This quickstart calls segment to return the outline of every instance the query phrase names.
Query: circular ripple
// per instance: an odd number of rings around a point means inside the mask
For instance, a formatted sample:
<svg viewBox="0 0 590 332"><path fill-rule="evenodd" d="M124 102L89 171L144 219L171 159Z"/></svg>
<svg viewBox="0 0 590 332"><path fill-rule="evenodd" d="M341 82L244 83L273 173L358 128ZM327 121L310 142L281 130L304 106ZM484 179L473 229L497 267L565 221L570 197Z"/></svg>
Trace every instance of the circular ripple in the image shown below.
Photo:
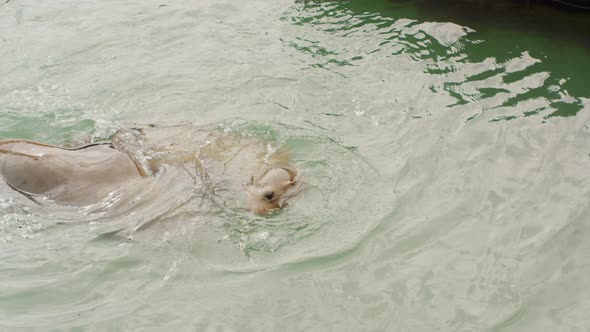
<svg viewBox="0 0 590 332"><path fill-rule="evenodd" d="M222 199L217 205L224 207L217 213L209 217L209 223L220 226L226 240L238 246L249 259L246 265L239 267L234 260L229 264L219 261L204 259L214 265L232 270L248 269L254 266L263 267L304 260L320 256L333 254L347 250L353 247L393 209L395 204L395 194L390 184L384 183L375 168L370 165L355 148L344 146L330 137L318 135L311 130L278 124L266 125L240 122L222 126L223 130L229 133L258 138L269 142L269 148L283 146L291 153L291 165L300 172L304 188L300 194L284 209L268 215L255 215ZM209 251L217 250L212 246Z"/></svg>

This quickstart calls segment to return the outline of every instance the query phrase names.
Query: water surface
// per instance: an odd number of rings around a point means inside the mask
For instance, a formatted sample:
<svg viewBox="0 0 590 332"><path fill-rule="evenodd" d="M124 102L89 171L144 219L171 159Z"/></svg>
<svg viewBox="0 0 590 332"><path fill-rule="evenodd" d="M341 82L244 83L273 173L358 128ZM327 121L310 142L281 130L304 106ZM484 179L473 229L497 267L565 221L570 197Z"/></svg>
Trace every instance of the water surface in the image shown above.
<svg viewBox="0 0 590 332"><path fill-rule="evenodd" d="M531 331L586 330L589 326L590 294L586 283L590 274L585 258L589 248L590 93L587 87L590 54L580 41L516 27L496 26L491 20L478 26L430 15L411 3L376 1L200 1L158 2L154 1L48 2L13 0L0 6L0 137L31 139L56 144L106 140L118 129L141 123L173 124L184 123L252 135L289 147L309 186L300 199L281 213L262 218L221 206L191 181L176 181L157 203L101 220L87 210L36 204L0 185L0 330L66 330L293 331ZM133 226L152 221L151 227L133 233Z"/></svg>

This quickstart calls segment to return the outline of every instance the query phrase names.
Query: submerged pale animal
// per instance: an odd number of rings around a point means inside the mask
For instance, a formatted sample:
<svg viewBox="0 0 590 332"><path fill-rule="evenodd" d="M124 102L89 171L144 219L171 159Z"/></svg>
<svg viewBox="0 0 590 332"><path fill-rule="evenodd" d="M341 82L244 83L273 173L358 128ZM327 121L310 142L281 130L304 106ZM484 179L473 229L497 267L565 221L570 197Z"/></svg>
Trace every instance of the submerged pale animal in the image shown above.
<svg viewBox="0 0 590 332"><path fill-rule="evenodd" d="M5 182L12 188L26 195L43 195L56 202L69 205L84 205L96 202L103 198L124 183L142 178L145 174L139 166L125 153L117 150L107 144L98 144L89 146L82 149L67 149L24 140L15 140L0 142L0 172Z"/></svg>
<svg viewBox="0 0 590 332"><path fill-rule="evenodd" d="M81 206L98 202L117 189L133 181L141 181L144 177L156 176L162 167L180 167L203 179L202 183L209 186L213 195L219 195L228 200L243 201L252 212L263 213L285 206L285 202L300 190L297 173L289 164L288 154L284 148L272 149L260 139L241 137L223 132L203 130L189 125L183 126L159 127L149 126L145 128L121 131L115 134L111 144L95 144L81 148L69 149L23 140L16 140L0 142L0 173L5 182L13 189L31 198L37 195L45 196L59 204ZM157 201L157 194L150 196Z"/></svg>

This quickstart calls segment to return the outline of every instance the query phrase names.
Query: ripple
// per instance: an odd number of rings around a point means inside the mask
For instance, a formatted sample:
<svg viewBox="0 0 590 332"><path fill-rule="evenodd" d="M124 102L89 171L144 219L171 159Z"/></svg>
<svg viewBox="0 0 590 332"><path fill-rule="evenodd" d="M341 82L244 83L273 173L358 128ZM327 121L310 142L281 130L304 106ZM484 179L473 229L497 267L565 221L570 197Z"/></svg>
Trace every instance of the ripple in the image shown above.
<svg viewBox="0 0 590 332"><path fill-rule="evenodd" d="M118 1L85 2L13 0L0 7L0 54L0 137L19 137L60 144L101 141L136 122L163 124L193 123L203 131L264 140L272 148L287 145L306 185L301 195L283 211L260 217L245 211L232 192L196 176L193 168L167 166L146 181L130 184L98 204L84 209L57 206L39 197L35 202L0 185L0 330L138 330L142 329L213 330L583 330L589 325L586 287L589 220L588 143L590 139L587 49L566 41L571 39L544 18L538 29L498 28L497 13L482 11L470 20L459 20L458 7L445 5L446 1L325 1L255 0L243 4L222 0L170 2ZM176 138L199 147L206 141L188 131ZM137 158L150 157L150 146L140 146ZM562 24L575 27L575 17L568 12ZM518 12L504 18L530 23ZM551 39L540 30L555 30ZM423 8L436 2L432 11Z"/></svg>
<svg viewBox="0 0 590 332"><path fill-rule="evenodd" d="M267 138L275 145L285 146L292 156L292 166L301 172L304 189L300 196L290 203L286 209L267 216L259 216L245 212L241 209L229 208L227 202L222 202L218 205L225 207L216 215L212 216L215 224L222 225L226 239L236 244L251 261L245 266L252 269L252 261L258 268L314 258L347 250L353 247L381 221L383 216L395 208L395 197L393 191L388 184L381 181L379 173L358 154L353 147L346 147L329 137L318 135L306 129L282 125L264 125L249 123L232 123L228 130L249 137ZM224 268L234 271L240 270L236 263ZM263 252L274 253L270 257ZM211 263L220 266L221 262Z"/></svg>
<svg viewBox="0 0 590 332"><path fill-rule="evenodd" d="M305 62L307 66L332 72L346 78L359 77L354 66L380 68L382 72L394 72L400 68L383 68L385 58L394 58L398 67L407 59L425 66L424 72L430 74L428 88L442 97L447 95L452 101L436 112L455 109L460 111L478 109L476 116L483 115L491 122L510 120L525 117L535 116L545 118L574 116L584 108L584 98L572 94L567 90L568 78L549 71L544 63L547 56L543 52L534 54L525 49L504 45L492 45L480 38L482 34L472 28L449 22L421 22L406 18L391 18L379 12L355 12L354 7L345 2L308 1L303 4L296 5L284 14L283 20L293 25L294 37L284 42L305 57L310 57ZM486 52L491 46L505 50L495 57ZM373 73L373 79L380 78L380 73ZM465 117L468 122L474 116L470 114Z"/></svg>

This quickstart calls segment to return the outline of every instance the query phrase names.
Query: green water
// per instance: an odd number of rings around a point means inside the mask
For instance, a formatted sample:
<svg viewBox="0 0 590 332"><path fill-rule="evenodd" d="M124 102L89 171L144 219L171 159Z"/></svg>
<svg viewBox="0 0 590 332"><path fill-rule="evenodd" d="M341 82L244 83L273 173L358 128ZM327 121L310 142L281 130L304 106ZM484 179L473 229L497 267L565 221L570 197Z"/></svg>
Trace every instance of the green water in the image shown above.
<svg viewBox="0 0 590 332"><path fill-rule="evenodd" d="M410 2L364 1L165 1L35 1L13 0L0 5L0 138L27 138L54 144L103 140L118 129L138 123L178 124L185 123L246 133L288 145L307 182L307 191L283 212L263 218L220 208L189 181L176 181L155 203L98 221L87 210L45 205L37 206L2 184L0 191L0 331L165 331L584 331L590 328L590 303L588 254L590 230L590 90L588 84L590 53L581 40L512 25L477 24L430 13ZM138 232L128 230L147 222L153 226ZM124 227L123 234L100 235Z"/></svg>

